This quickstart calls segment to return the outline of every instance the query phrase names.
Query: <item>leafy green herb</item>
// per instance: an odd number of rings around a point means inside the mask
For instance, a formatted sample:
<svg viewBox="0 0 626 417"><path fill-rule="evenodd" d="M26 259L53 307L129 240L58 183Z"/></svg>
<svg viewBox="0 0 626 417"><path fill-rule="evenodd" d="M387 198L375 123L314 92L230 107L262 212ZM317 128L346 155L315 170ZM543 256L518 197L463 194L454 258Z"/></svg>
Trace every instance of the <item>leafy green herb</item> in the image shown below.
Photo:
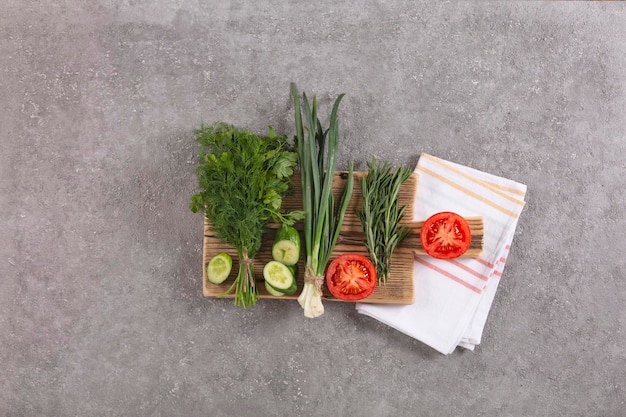
<svg viewBox="0 0 626 417"><path fill-rule="evenodd" d="M218 238L234 246L239 255L239 272L233 284L223 295L235 292L235 304L245 308L255 304L258 298L252 262L261 245L263 235L270 219L290 225L304 216L303 212L281 213L282 199L292 187L291 178L298 156L296 152L290 150L285 136L278 136L270 126L268 136L260 136L252 132L223 123L217 123L210 126L203 125L195 133L200 148L197 172L200 192L191 196L189 207L194 212L203 211Z"/></svg>
<svg viewBox="0 0 626 417"><path fill-rule="evenodd" d="M361 210L356 212L366 237L366 244L370 257L376 268L380 283L386 283L390 272L392 254L399 243L410 234L410 229L400 226L406 206L399 207L398 197L401 185L411 176L412 170L408 168L398 168L393 172L388 162L379 163L373 158L368 164L368 174L361 181L361 189L363 198Z"/></svg>

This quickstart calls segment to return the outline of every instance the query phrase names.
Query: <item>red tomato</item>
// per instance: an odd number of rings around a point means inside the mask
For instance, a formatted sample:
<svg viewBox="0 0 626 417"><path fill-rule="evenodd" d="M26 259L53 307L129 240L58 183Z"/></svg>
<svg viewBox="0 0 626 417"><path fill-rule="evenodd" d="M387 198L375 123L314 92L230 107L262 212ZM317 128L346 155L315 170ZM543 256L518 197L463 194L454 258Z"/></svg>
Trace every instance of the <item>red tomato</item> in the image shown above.
<svg viewBox="0 0 626 417"><path fill-rule="evenodd" d="M471 240L471 233L470 228L466 220L458 214L451 212L441 212L433 215L425 221L420 233L421 244L428 255L440 259L450 259L458 257L464 254L470 246Z"/></svg>
<svg viewBox="0 0 626 417"><path fill-rule="evenodd" d="M327 287L335 298L347 301L354 301L361 300L371 295L376 286L377 280L376 268L368 258L359 254L348 253L339 256L333 260L327 269L326 276Z"/></svg>

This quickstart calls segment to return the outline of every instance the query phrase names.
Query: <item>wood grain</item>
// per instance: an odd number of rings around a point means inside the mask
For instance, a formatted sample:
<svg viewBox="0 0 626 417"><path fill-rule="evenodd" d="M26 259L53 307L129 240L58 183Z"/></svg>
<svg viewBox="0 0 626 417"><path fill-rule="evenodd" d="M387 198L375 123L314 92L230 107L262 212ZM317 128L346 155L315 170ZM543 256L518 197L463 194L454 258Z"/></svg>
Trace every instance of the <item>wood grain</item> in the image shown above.
<svg viewBox="0 0 626 417"><path fill-rule="evenodd" d="M413 257L424 253L419 240L419 234L422 222L413 222L414 203L418 180L417 174L413 174L401 187L399 198L400 206L407 206L403 223L414 231L406 238L396 250L392 259L391 274L387 284L378 285L374 292L364 302L380 304L412 304L414 299L413 286ZM203 294L207 297L220 297L231 285L237 273L238 261L236 250L230 245L222 242L216 238L210 224L205 221L204 228L203 257ZM355 212L360 208L362 201L360 189L360 180L366 173L354 172L354 190L339 237L331 259L344 253L352 252L367 255L367 251L363 243L365 238L360 224ZM275 229L280 225L270 224L268 232L263 236L263 244L253 263L260 298L284 299L289 300L296 299L303 285L304 265L304 248L299 264L297 281L299 290L295 295L285 295L281 297L274 297L268 294L264 286L262 274L263 267L271 258L271 248L275 235ZM206 276L206 266L212 256L220 252L226 252L233 257L233 269L230 276L225 283L218 285L210 283ZM473 237L472 245L465 256L478 256L482 251L483 242L482 225L482 217L469 219ZM283 210L297 210L302 208L299 174L295 173L294 178L294 192L283 200ZM337 172L334 177L333 185L334 201L338 201L348 176L343 172ZM324 286L323 300L340 301L334 298ZM302 231L302 221L295 225L298 230ZM232 298L235 294L229 294L224 297Z"/></svg>

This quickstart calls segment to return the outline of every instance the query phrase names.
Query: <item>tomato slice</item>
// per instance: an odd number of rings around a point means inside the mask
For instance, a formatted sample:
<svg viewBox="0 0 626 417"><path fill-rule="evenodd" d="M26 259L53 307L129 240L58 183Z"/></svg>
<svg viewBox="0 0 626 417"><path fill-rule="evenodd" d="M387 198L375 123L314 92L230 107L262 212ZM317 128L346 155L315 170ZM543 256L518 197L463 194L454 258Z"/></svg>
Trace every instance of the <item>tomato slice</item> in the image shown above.
<svg viewBox="0 0 626 417"><path fill-rule="evenodd" d="M463 255L469 247L471 242L471 230L466 220L458 214L451 212L440 212L433 215L426 220L423 225L420 234L421 243L426 253L434 258L443 259L452 259Z"/></svg>
<svg viewBox="0 0 626 417"><path fill-rule="evenodd" d="M332 261L327 269L326 276L327 287L335 298L347 301L354 301L361 300L371 295L376 286L377 280L376 269L371 261L366 257L362 255L353 253L348 253L339 256Z"/></svg>

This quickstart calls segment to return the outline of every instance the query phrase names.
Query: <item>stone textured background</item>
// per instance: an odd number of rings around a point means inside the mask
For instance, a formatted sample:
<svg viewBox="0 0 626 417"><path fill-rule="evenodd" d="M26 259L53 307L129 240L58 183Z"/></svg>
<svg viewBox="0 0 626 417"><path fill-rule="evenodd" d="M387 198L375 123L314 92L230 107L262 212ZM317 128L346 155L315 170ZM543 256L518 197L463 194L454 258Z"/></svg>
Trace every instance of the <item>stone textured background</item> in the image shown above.
<svg viewBox="0 0 626 417"><path fill-rule="evenodd" d="M369 1L359 2L143 0L51 1L2 0L0 20L0 416L453 416L623 416L626 399L626 265L623 253L626 243L626 6L620 2L461 2ZM325 316L306 320L296 302L265 301L243 312L229 300L204 299L201 292L202 218L187 210L188 197L196 190L194 129L202 123L222 120L262 132L271 124L281 133L293 134L293 112L288 82L319 98L325 115L337 94L346 93L341 109L340 167L351 158L362 171L371 156L414 167L421 151L525 183L530 189L505 272L480 345L474 353L459 350L448 357L355 311L352 305L327 303Z"/></svg>

